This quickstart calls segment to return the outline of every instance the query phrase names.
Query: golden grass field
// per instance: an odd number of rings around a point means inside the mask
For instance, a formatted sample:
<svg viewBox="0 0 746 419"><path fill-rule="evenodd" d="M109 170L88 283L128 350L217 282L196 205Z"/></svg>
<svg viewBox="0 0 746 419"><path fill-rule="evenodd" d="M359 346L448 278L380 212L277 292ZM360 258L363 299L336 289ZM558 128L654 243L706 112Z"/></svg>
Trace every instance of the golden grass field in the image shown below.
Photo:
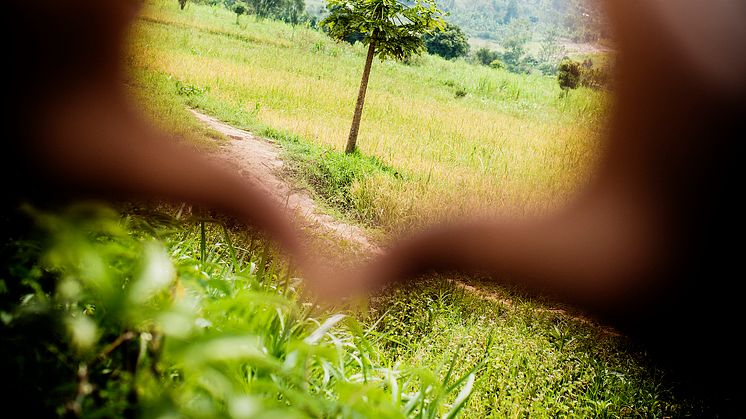
<svg viewBox="0 0 746 419"><path fill-rule="evenodd" d="M392 231L414 227L433 220L463 216L479 212L519 214L542 212L566 200L573 190L587 181L597 148L608 99L606 94L581 88L562 98L555 78L536 75L517 75L467 63L425 56L406 63L374 61L358 144L363 155L372 155L406 175L401 179L381 174L365 178L351 186L357 207L373 213L368 223ZM242 16L238 25L233 13L221 7L192 6L181 12L172 2L148 1L133 36L132 67L158 72L205 92L202 97L193 100L207 112L243 127L267 126L337 150L344 150L364 59L364 47L337 43L312 29Z"/></svg>

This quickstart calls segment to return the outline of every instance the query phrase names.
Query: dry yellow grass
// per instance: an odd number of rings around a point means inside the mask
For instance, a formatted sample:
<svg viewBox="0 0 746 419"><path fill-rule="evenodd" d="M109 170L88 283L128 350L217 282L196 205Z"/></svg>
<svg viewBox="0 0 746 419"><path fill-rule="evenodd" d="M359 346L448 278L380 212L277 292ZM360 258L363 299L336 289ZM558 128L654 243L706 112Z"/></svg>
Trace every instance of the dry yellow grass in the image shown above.
<svg viewBox="0 0 746 419"><path fill-rule="evenodd" d="M361 210L375 212L374 223L392 231L435 220L479 212L521 213L543 211L564 201L579 184L585 183L597 149L597 142L607 100L601 93L581 89L560 100L555 79L538 76L521 76L468 64L462 61L450 62L427 56L414 65L375 61L358 144L362 153L374 156L408 175L402 180L383 175L370 177L354 185L353 193ZM132 60L135 66L165 73L178 80L205 89L213 112L219 117L268 126L294 134L312 142L342 150L346 140L363 61L363 48L337 44L317 31L244 17L240 25L235 25L235 16L220 8L193 7L183 13L164 1L149 2L135 35ZM456 97L455 90L467 92L466 97Z"/></svg>

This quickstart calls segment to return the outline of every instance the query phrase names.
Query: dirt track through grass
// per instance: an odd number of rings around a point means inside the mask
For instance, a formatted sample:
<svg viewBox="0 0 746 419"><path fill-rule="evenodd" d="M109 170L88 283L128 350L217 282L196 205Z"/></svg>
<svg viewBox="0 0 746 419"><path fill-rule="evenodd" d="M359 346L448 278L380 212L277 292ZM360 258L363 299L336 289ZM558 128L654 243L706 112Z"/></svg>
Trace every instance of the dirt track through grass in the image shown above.
<svg viewBox="0 0 746 419"><path fill-rule="evenodd" d="M280 157L280 151L272 140L256 136L249 132L233 127L205 114L192 110L195 117L211 128L228 137L229 141L219 149L215 156L228 163L243 176L250 179L265 190L268 194L296 214L296 220L305 229L322 230L348 242L358 245L364 252L380 252L380 248L368 238L362 228L336 220L331 216L322 212L310 194L305 190L294 187L280 175L285 164Z"/></svg>

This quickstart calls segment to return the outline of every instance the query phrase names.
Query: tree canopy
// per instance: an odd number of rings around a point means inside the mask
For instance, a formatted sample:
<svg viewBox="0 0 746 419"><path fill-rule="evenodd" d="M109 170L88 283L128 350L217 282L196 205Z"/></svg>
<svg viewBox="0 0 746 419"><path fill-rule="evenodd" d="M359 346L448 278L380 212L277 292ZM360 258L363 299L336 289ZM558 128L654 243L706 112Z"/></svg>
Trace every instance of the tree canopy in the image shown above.
<svg viewBox="0 0 746 419"><path fill-rule="evenodd" d="M327 6L329 14L320 24L327 29L330 36L343 41L355 32L362 35L361 43L368 45L375 39L375 55L383 60L391 58L399 60L404 60L424 49L423 34L445 29L445 23L442 18L442 12L436 8L435 0L414 0L408 4L395 0L329 0Z"/></svg>
<svg viewBox="0 0 746 419"><path fill-rule="evenodd" d="M468 42L468 38L461 29L461 28L453 24L447 23L445 29L442 31L431 34L427 34L423 37L428 53L438 55L444 58L449 59L465 56L469 51L470 47Z"/></svg>

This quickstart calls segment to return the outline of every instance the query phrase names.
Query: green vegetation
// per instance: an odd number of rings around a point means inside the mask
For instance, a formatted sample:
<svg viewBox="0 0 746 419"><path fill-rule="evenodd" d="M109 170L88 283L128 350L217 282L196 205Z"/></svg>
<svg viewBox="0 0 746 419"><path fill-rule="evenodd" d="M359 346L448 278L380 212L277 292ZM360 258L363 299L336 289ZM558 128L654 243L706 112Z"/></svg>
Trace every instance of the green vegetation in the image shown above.
<svg viewBox="0 0 746 419"><path fill-rule="evenodd" d="M594 89L609 89L611 85L610 71L608 65L604 67L594 67L593 59L589 58L585 59L582 63L577 61L566 58L559 63L557 75L559 84L563 91L563 95L569 90L582 86Z"/></svg>
<svg viewBox="0 0 746 419"><path fill-rule="evenodd" d="M460 412L466 417L507 416L645 416L683 412L661 387L661 372L646 368L643 355L625 348L624 340L503 291L504 300L486 300L440 278L377 298L364 314L349 311L325 312L298 300L298 281L264 241L245 231L226 228L231 220L213 220L188 209L124 208L126 216L99 205L79 204L53 214L25 207L23 216L3 217L5 231L14 231L2 247L4 279L0 302L2 341L0 362L4 371L17 379L5 394L12 406L39 417L62 415L101 417L143 416L228 417L451 417ZM32 227L18 231L19 219Z"/></svg>
<svg viewBox="0 0 746 419"><path fill-rule="evenodd" d="M467 37L459 27L451 24L446 24L444 31L437 31L432 34L427 34L422 38L429 54L441 56L446 59L452 59L464 56L468 54L470 48Z"/></svg>
<svg viewBox="0 0 746 419"><path fill-rule="evenodd" d="M565 95L569 89L575 89L579 86L581 74L580 64L571 60L565 60L560 63L558 70L558 81L559 85L563 90L563 95Z"/></svg>
<svg viewBox="0 0 746 419"><path fill-rule="evenodd" d="M188 207L175 208L137 203L115 209L91 203L50 211L27 206L19 213L0 213L0 226L7 234L0 249L0 368L16 380L3 392L8 410L28 412L28 416L141 417L393 417L655 417L697 415L696 402L678 396L673 382L626 339L547 306L517 290L494 287L486 297L465 288L450 277L425 278L420 284L378 296L359 312L351 305L322 309L300 297L300 279L261 237L227 219L218 219ZM335 42L311 29L248 17L236 24L232 10L195 4L182 11L174 1L150 0L132 36L130 87L156 123L202 148L214 147L222 139L192 118L186 107L198 108L232 124L278 140L296 180L308 183L329 205L362 224L393 232L443 218L486 212L541 212L562 202L585 179L596 152L596 139L608 99L604 93L581 87L560 98L556 78L512 73L429 56L411 63L385 62L373 82L361 150L348 155L339 149L357 83L363 48Z"/></svg>
<svg viewBox="0 0 746 419"><path fill-rule="evenodd" d="M28 209L24 210L47 242L29 241L6 243L18 256L8 269L24 272L24 283L15 283L3 292L3 370L19 377L16 402L34 400L32 406L17 405L46 418L52 413L91 417L120 417L138 413L146 416L223 417L327 417L387 417L456 415L472 391L475 372L482 370L490 345L470 365L453 366L458 353L452 353L446 371L399 367L382 351L390 333L377 331L381 321L360 322L347 314L321 314L310 304L296 303L298 281L276 260L266 242L239 232L232 232L212 220L179 211L176 216L154 210L122 218L108 208L82 203L55 215ZM39 359L27 373L24 359ZM8 304L8 297L22 297L19 304Z"/></svg>
<svg viewBox="0 0 746 419"><path fill-rule="evenodd" d="M252 14L261 19L271 18L281 20L290 24L295 25L308 21L310 19L305 10L305 4L303 0L198 0L199 2L208 4L214 6L222 4L228 9L236 13L237 18L236 22L238 25L238 18L244 14Z"/></svg>
<svg viewBox="0 0 746 419"><path fill-rule="evenodd" d="M533 32L542 33L548 30L559 30L562 36L577 42L595 42L608 37L606 21L601 2L578 0L540 0L528 1L506 0L443 0L438 4L451 15L449 21L463 28L471 37L501 41L507 28L513 21L522 19L529 22Z"/></svg>
<svg viewBox="0 0 746 419"><path fill-rule="evenodd" d="M577 186L585 182L596 152L596 139L604 117L607 95L584 88L575 90L562 99L556 79L535 74L526 76L426 55L412 63L382 62L368 86L369 92L359 140L361 155L374 156L383 164L409 176L405 180L381 171L353 181L349 193L355 207L367 210L347 214L367 225L394 232L409 229L436 219L457 217L478 212L541 212L562 203ZM239 127L260 133L268 127L277 132L341 152L360 83L360 67L366 52L361 44L337 43L317 31L270 21L248 19L236 27L232 13L220 7L193 6L182 12L167 3L150 2L137 26L130 60L135 67L195 88L181 95L186 103Z"/></svg>

